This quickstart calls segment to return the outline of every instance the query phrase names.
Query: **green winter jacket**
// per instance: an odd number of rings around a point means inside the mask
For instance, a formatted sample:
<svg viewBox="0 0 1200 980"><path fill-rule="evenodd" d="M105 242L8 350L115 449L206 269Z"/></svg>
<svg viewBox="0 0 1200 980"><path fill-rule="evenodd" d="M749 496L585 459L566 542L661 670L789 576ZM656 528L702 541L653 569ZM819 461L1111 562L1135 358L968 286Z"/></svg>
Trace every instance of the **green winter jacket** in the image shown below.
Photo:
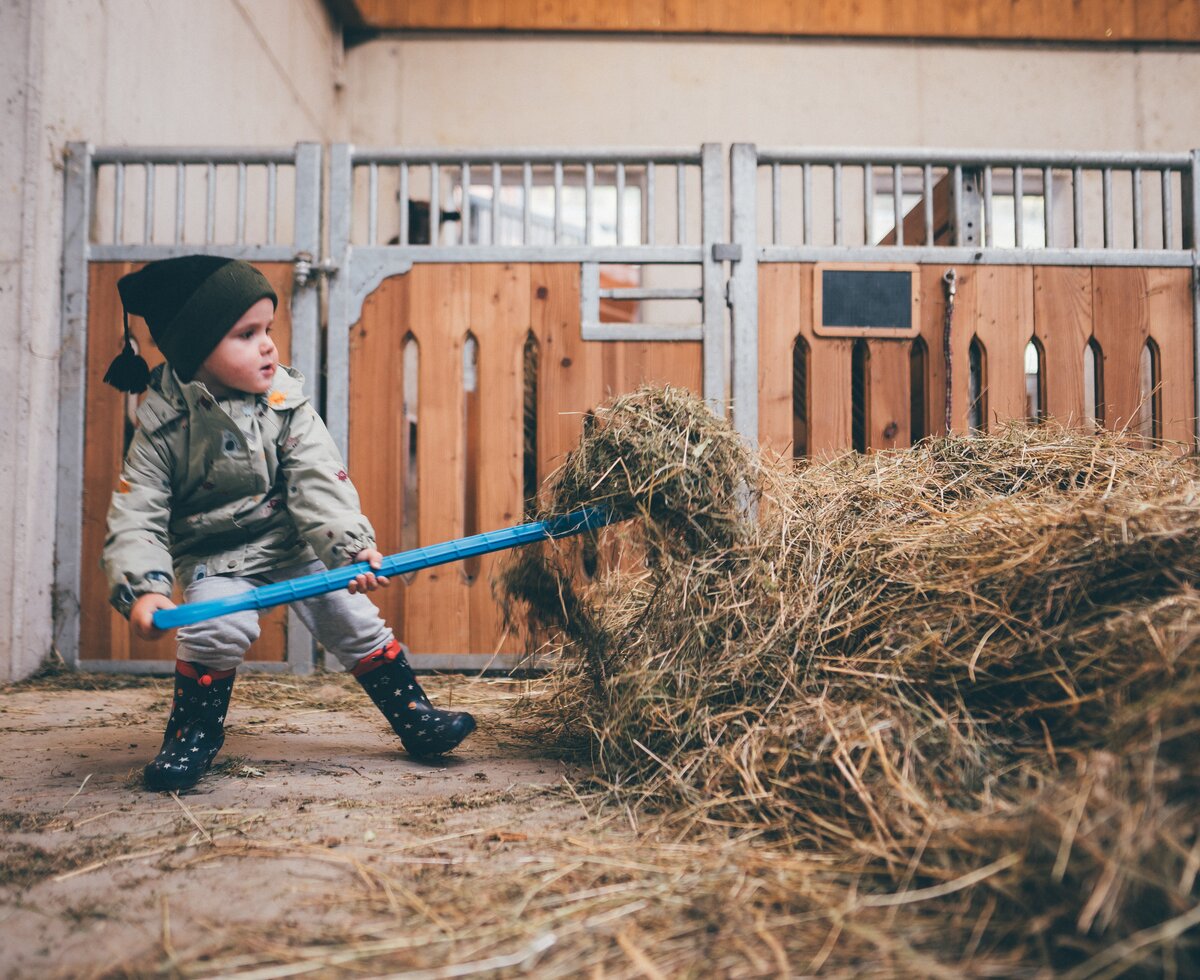
<svg viewBox="0 0 1200 980"><path fill-rule="evenodd" d="M269 392L217 401L202 382L183 383L164 365L152 372L149 392L136 413L138 422L108 514L108 533L100 562L109 583L111 604L127 617L137 596L151 592L171 596L176 576L184 584L211 574L245 575L320 559L330 568L350 563L362 549L375 546L374 531L361 512L359 499L326 427L304 393L301 373L281 365Z"/></svg>

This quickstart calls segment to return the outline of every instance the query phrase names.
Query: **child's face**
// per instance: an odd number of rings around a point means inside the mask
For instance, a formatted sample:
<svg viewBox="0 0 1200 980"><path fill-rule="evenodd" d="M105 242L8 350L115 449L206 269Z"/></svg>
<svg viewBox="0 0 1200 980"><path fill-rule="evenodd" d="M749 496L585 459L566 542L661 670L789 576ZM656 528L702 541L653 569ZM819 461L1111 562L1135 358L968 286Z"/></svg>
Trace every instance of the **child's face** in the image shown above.
<svg viewBox="0 0 1200 980"><path fill-rule="evenodd" d="M270 298L263 298L249 308L197 369L195 379L203 382L216 397L226 397L237 393L262 394L270 389L278 364L278 352L270 333L274 317L274 307Z"/></svg>

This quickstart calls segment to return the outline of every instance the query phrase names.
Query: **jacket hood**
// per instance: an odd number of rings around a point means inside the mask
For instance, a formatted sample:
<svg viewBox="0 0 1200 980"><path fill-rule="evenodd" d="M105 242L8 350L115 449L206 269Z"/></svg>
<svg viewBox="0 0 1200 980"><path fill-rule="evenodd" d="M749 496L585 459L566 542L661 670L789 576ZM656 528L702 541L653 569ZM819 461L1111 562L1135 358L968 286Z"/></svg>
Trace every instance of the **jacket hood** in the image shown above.
<svg viewBox="0 0 1200 980"><path fill-rule="evenodd" d="M198 381L184 382L164 362L151 372L147 395L138 409L137 416L139 424L148 434L188 413L204 399L215 400L204 384ZM304 378L298 370L280 364L274 376L271 388L255 399L278 411L289 411L307 402L308 398L303 389Z"/></svg>

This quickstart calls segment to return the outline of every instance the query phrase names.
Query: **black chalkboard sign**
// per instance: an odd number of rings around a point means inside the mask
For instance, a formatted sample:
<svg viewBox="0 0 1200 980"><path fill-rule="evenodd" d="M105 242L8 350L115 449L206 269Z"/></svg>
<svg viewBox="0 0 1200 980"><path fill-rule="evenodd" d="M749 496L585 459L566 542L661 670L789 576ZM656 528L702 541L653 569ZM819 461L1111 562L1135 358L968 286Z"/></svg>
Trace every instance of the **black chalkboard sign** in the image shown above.
<svg viewBox="0 0 1200 980"><path fill-rule="evenodd" d="M905 337L914 335L918 329L915 267L877 266L817 266L814 286L815 310L815 332L827 336Z"/></svg>

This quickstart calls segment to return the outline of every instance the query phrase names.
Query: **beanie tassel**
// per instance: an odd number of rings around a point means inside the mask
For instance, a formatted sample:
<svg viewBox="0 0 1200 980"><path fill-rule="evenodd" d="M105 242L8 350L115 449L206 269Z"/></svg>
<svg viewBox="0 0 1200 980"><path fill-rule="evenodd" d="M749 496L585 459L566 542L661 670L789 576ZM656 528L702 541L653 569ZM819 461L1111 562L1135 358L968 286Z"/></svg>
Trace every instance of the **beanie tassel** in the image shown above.
<svg viewBox="0 0 1200 980"><path fill-rule="evenodd" d="M111 363L103 379L104 382L121 391L129 393L141 393L147 388L149 380L149 369L145 360L134 350L129 332L128 313L124 312L124 345L122 351Z"/></svg>

